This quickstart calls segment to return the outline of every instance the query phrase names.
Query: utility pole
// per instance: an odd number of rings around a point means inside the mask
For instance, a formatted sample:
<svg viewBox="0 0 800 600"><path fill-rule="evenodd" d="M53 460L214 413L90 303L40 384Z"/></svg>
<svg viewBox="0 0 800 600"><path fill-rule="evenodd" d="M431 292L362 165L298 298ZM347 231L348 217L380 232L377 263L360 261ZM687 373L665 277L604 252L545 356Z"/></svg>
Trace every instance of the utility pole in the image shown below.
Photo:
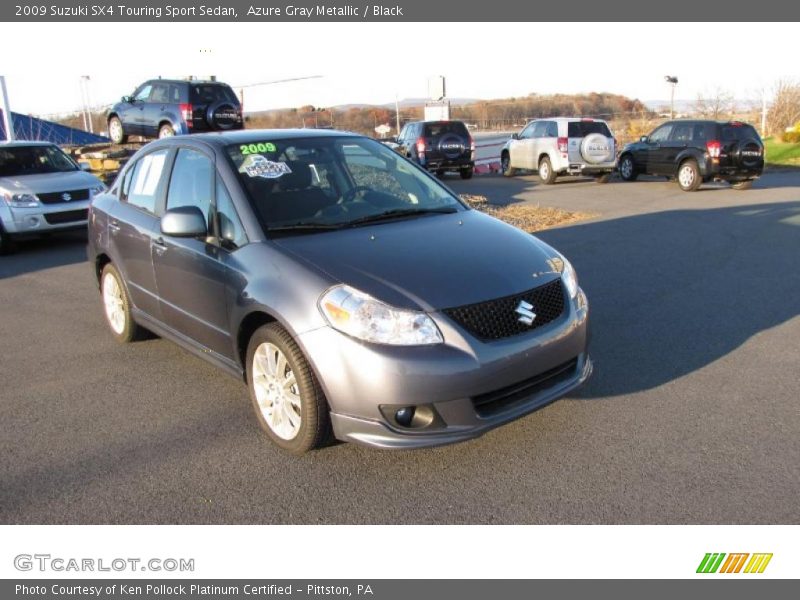
<svg viewBox="0 0 800 600"><path fill-rule="evenodd" d="M766 90L762 89L762 102L761 125L761 134L762 138L767 136L767 105Z"/></svg>
<svg viewBox="0 0 800 600"><path fill-rule="evenodd" d="M396 136L399 136L400 130L400 123L399 104L398 97L396 93L395 97L396 111Z"/></svg>
<svg viewBox="0 0 800 600"><path fill-rule="evenodd" d="M6 133L6 141L14 141L15 137L13 126L13 121L10 108L5 80L5 76L0 76L0 100L2 103L1 107L3 112L4 125Z"/></svg>
<svg viewBox="0 0 800 600"><path fill-rule="evenodd" d="M670 113L670 119L674 119L674 102L675 88L678 82L678 78L675 76L665 76L665 81L670 84L671 88Z"/></svg>

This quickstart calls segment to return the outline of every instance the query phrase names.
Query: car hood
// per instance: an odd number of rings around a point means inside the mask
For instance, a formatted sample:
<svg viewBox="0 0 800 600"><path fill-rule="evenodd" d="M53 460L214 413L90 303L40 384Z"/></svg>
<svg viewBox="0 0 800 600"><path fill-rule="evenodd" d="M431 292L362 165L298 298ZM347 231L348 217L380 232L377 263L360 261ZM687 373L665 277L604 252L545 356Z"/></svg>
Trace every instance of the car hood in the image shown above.
<svg viewBox="0 0 800 600"><path fill-rule="evenodd" d="M0 177L0 187L10 192L31 193L48 193L71 190L86 189L102 184L98 178L84 171L72 171L55 173L25 175L9 177Z"/></svg>
<svg viewBox="0 0 800 600"><path fill-rule="evenodd" d="M335 281L350 285L396 307L430 311L475 303L519 293L543 284L558 276L547 262L558 253L533 236L475 210L451 214L425 216L348 229L283 237L273 240L279 247L324 272Z"/></svg>

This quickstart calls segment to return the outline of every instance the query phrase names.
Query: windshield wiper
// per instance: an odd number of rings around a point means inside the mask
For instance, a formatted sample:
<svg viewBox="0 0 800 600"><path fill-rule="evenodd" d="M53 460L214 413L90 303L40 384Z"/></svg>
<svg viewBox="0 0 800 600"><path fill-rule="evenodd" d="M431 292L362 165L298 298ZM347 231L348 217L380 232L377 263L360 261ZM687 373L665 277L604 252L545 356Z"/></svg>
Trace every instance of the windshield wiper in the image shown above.
<svg viewBox="0 0 800 600"><path fill-rule="evenodd" d="M430 214L451 214L457 212L456 207L442 207L440 208L425 208L403 209L395 209L372 215L364 216L342 224L345 226L355 226L368 223L377 222L408 216L412 216Z"/></svg>
<svg viewBox="0 0 800 600"><path fill-rule="evenodd" d="M328 230L340 229L343 224L333 224L309 222L297 222L291 224L268 227L265 230L269 232L294 231L305 231Z"/></svg>

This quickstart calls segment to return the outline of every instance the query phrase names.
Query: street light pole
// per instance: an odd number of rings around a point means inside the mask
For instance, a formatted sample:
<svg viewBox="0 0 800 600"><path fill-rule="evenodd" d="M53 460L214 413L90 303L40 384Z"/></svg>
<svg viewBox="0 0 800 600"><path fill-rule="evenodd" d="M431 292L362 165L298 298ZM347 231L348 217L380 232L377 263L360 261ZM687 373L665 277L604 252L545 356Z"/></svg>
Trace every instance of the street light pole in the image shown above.
<svg viewBox="0 0 800 600"><path fill-rule="evenodd" d="M675 76L665 76L665 81L669 83L671 87L670 113L670 120L674 119L674 100L675 88L678 82L678 78Z"/></svg>
<svg viewBox="0 0 800 600"><path fill-rule="evenodd" d="M13 121L10 109L7 92L5 81L5 76L0 76L0 102L2 102L1 106L3 113L4 124L6 133L6 140L10 142L15 140L15 136L13 126Z"/></svg>
<svg viewBox="0 0 800 600"><path fill-rule="evenodd" d="M396 93L395 97L396 111L396 135L399 136L400 130L400 123L399 104L398 97Z"/></svg>

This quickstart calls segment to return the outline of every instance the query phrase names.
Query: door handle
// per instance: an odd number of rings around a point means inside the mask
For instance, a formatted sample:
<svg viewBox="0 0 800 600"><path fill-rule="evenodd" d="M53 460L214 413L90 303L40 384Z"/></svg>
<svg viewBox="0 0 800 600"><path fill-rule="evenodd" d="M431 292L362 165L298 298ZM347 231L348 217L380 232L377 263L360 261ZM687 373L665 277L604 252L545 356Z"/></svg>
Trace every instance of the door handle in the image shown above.
<svg viewBox="0 0 800 600"><path fill-rule="evenodd" d="M152 241L152 245L156 253L161 256L167 251L168 247L163 239L159 237Z"/></svg>

